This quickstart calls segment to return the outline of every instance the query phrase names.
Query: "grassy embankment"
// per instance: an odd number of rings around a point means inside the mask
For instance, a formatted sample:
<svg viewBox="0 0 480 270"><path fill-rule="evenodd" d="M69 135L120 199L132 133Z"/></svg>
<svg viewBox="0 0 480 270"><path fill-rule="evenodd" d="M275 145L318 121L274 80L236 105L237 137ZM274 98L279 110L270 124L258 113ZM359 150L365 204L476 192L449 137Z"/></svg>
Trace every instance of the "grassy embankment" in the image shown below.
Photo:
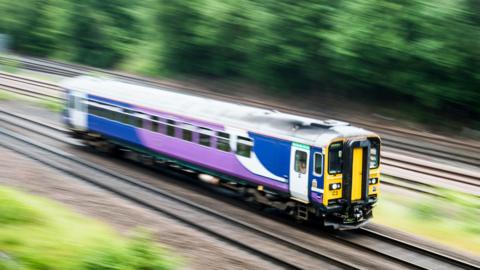
<svg viewBox="0 0 480 270"><path fill-rule="evenodd" d="M374 222L391 227L417 235L473 254L480 255L480 198L447 190L438 190L446 198L434 198L426 196L422 196L413 198L406 197L398 194L383 192L378 205L374 212Z"/></svg>
<svg viewBox="0 0 480 270"><path fill-rule="evenodd" d="M31 103L35 105L39 105L51 111L56 112L61 112L64 106L60 101L47 98L45 99L37 99L28 97L13 93L0 89L0 101L19 100L25 101Z"/></svg>
<svg viewBox="0 0 480 270"><path fill-rule="evenodd" d="M144 234L137 234L129 238L121 237L106 225L72 212L57 203L13 190L9 188L0 187L0 269L4 270L31 269L64 269L93 270L113 270L120 269L124 270L145 269L171 269L178 268L180 264L178 257L173 256L163 249L157 246Z"/></svg>

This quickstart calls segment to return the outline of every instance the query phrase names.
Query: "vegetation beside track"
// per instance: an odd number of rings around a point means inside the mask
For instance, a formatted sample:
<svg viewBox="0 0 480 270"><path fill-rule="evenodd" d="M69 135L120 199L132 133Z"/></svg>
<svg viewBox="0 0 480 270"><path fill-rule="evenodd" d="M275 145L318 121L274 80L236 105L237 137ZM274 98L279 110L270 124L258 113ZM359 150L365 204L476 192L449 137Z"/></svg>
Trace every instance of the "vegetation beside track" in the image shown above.
<svg viewBox="0 0 480 270"><path fill-rule="evenodd" d="M179 258L171 255L163 249L155 245L145 233L138 233L130 238L120 237L110 227L70 211L57 203L8 188L0 186L0 269L10 270L25 269L50 269L107 270L123 269L127 270L144 269L173 269L179 266Z"/></svg>
<svg viewBox="0 0 480 270"><path fill-rule="evenodd" d="M479 197L462 194L447 190L439 190L437 191L445 197L434 197L421 195L409 197L387 192L384 189L378 205L374 211L374 222L391 227L455 247L461 250L480 255L480 201Z"/></svg>
<svg viewBox="0 0 480 270"><path fill-rule="evenodd" d="M442 124L446 117L480 128L479 67L480 4L478 0L429 1L425 0L346 0L336 1L303 0L299 1L279 0L255 1L251 0L131 1L120 0L102 1L31 0L17 1L0 0L0 32L12 36L12 48L17 52L43 57L51 57L106 68L119 67L149 75L174 76L185 74L218 79L231 79L259 84L278 95L282 92L295 95L324 92L357 100L370 101L375 100L386 108L394 107L403 114L413 115L424 122Z"/></svg>
<svg viewBox="0 0 480 270"><path fill-rule="evenodd" d="M15 95L10 92L0 89L0 100L2 101L13 100L17 98L16 95Z"/></svg>
<svg viewBox="0 0 480 270"><path fill-rule="evenodd" d="M43 99L39 101L39 104L49 110L58 113L62 111L64 107L64 104L56 100L50 99Z"/></svg>
<svg viewBox="0 0 480 270"><path fill-rule="evenodd" d="M62 111L65 105L60 102L61 101L50 99L52 98L46 98L38 99L25 96L0 89L0 101L18 100L22 100L26 102L30 103L34 105L43 107L53 112L57 112L58 113Z"/></svg>

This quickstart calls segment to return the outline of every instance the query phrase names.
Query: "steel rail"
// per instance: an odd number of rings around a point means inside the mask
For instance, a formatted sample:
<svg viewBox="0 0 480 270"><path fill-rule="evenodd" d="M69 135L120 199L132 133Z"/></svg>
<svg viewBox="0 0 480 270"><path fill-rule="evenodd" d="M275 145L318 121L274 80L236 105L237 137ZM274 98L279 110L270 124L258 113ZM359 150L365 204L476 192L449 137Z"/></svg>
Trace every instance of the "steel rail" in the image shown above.
<svg viewBox="0 0 480 270"><path fill-rule="evenodd" d="M43 88L47 88L56 91L63 92L60 87L56 84L48 82L30 78L22 76L12 74L3 72L0 72L0 78L1 78L22 83L28 83L29 85L33 85L38 86Z"/></svg>
<svg viewBox="0 0 480 270"><path fill-rule="evenodd" d="M40 148L48 152L56 154L63 158L68 159L94 169L100 171L137 186L161 196L166 196L182 203L211 215L219 217L229 222L259 234L266 235L271 239L284 245L288 245L297 251L311 255L313 257L318 257L319 253L300 243L294 243L280 235L276 235L263 229L217 212L217 211L184 199L163 191L159 192L158 188L152 187L147 184L138 181L99 167L87 161L82 160L48 146L37 143L32 140L17 134L9 133L0 128L0 133L28 143L37 148ZM460 267L464 269L475 269L476 266L468 262L429 250L419 246L367 229L361 229L359 232L373 236L380 241L392 243L397 246L401 246L416 253L442 261L446 263ZM411 268L420 269L431 269L431 267L421 266L412 261L402 259L394 255L377 250L367 245L363 245L355 242L354 240L333 234L328 237L340 239L346 244L366 251ZM340 259L335 259L332 263L343 268L354 269L358 269L358 267L345 262ZM128 198L143 205L145 203L142 201L138 202L135 198ZM144 205L158 212L158 209L149 205ZM288 268L297 268L296 266L287 264ZM334 258L328 257L321 257L326 260L331 260ZM269 261L276 262L276 258L269 258ZM87 179L87 182L95 182L97 180ZM113 190L117 195L125 195ZM45 125L46 128L55 128L49 125ZM227 241L228 242L237 245L238 243ZM251 252L255 252L255 250L247 249ZM38 122L32 122L36 124L42 124ZM195 228L199 224L193 224ZM26 128L17 124L18 127Z"/></svg>
<svg viewBox="0 0 480 270"><path fill-rule="evenodd" d="M433 258L437 260L442 261L449 264L454 265L463 269L479 269L480 265L474 265L474 264L461 259L452 257L448 255L439 253L439 252L414 244L401 240L367 228L359 228L358 232L373 238L378 239L382 241L391 243L396 246L400 246L408 250L413 251L419 254L423 254Z"/></svg>
<svg viewBox="0 0 480 270"><path fill-rule="evenodd" d="M109 176L117 180L148 192L186 206L208 215L213 216L228 223L251 232L257 235L302 253L319 260L324 261L330 265L345 269L359 269L358 267L340 258L334 258L314 250L309 247L258 227L218 212L205 206L196 203L140 181L120 174L69 154L50 146L42 144L17 133L1 128L0 129L0 134L29 145L33 147L57 156L63 159L71 161L84 167L101 173ZM228 236L219 233L192 220L187 219L177 214L172 210L165 209L160 206L152 204L137 197L131 194L127 191L121 190L105 185L100 181L64 167L54 165L48 162L48 160L43 160L26 152L21 152L21 154L28 156L50 167L52 167L74 177L85 181L157 212L161 213L237 247L280 266L289 269L302 269L297 266L283 259L263 251L257 248ZM0 145L13 151L20 152L20 151L0 140Z"/></svg>

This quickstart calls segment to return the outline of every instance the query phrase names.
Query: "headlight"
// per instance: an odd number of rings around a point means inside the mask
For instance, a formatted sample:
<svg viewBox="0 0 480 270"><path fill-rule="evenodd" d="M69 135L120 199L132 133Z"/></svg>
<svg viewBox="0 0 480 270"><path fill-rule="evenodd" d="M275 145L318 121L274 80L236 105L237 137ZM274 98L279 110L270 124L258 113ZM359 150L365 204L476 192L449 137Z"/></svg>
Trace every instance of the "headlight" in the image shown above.
<svg viewBox="0 0 480 270"><path fill-rule="evenodd" d="M341 188L341 183L333 183L329 185L329 189L332 190L337 190Z"/></svg>
<svg viewBox="0 0 480 270"><path fill-rule="evenodd" d="M369 178L369 183L370 185L377 184L378 183L378 179L376 178L371 178L370 180Z"/></svg>

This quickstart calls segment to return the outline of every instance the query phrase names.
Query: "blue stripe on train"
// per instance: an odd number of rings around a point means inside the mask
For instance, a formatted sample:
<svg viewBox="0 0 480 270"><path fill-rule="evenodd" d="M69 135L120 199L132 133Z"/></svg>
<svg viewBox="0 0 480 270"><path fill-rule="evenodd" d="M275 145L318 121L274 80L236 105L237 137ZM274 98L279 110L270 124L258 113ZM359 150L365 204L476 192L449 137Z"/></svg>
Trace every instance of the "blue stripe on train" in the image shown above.
<svg viewBox="0 0 480 270"><path fill-rule="evenodd" d="M254 140L253 150L260 161L265 168L269 171L275 175L280 177L289 176L290 150L291 152L291 142L260 135L253 133L249 133L250 137Z"/></svg>
<svg viewBox="0 0 480 270"><path fill-rule="evenodd" d="M135 130L135 127L131 126L104 118L89 114L88 115L88 126L89 130L96 131L109 136L127 141L134 144L141 145L142 143ZM125 103L112 100L92 95L89 95L88 98L96 101L103 102L107 102L110 104L116 105L128 108L132 108L131 106Z"/></svg>

